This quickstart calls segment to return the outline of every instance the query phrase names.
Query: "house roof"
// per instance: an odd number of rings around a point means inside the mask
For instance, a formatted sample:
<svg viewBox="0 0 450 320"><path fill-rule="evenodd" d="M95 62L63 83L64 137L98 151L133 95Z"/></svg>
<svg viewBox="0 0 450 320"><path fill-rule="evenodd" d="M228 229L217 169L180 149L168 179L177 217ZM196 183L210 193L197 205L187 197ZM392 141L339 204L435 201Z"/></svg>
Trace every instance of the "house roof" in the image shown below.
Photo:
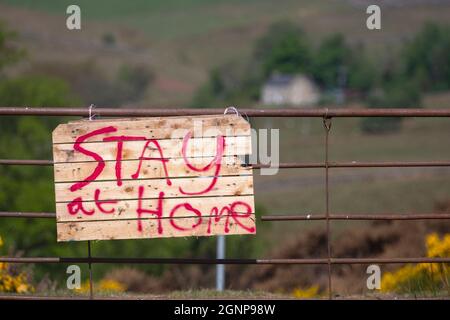
<svg viewBox="0 0 450 320"><path fill-rule="evenodd" d="M266 85L273 86L280 86L280 87L284 86L289 85L294 78L294 76L292 75L284 75L276 74L278 75L273 75L267 80Z"/></svg>

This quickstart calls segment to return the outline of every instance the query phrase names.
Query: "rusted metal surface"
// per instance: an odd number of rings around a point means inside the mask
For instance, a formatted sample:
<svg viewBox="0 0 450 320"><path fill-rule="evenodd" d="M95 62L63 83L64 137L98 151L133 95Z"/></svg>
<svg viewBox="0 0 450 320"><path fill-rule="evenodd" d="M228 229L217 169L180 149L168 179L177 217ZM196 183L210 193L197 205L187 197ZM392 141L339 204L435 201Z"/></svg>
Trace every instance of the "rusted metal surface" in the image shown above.
<svg viewBox="0 0 450 320"><path fill-rule="evenodd" d="M24 295L16 295L10 294L12 295L0 295L0 300L22 301L32 301L51 300L90 300L90 298L85 296L46 296ZM99 299L101 298L96 298Z"/></svg>
<svg viewBox="0 0 450 320"><path fill-rule="evenodd" d="M450 161L413 161L415 162L407 161L383 162L369 162L351 161L349 162L328 162L328 168L367 168L400 167L446 167L450 166ZM310 168L325 168L326 166L325 162L292 162L288 163L280 163L279 166L280 169ZM252 164L253 169L269 168L271 165L257 164Z"/></svg>
<svg viewBox="0 0 450 320"><path fill-rule="evenodd" d="M414 214L407 213L401 214L389 214L382 213L378 214L329 214L329 220L435 220L442 219L440 220L450 219L450 214L440 213ZM291 214L289 215L266 215L261 217L261 221L308 221L326 220L326 214L307 214L301 215ZM56 219L56 213L22 212L0 212L0 217L8 218L49 218Z"/></svg>
<svg viewBox="0 0 450 320"><path fill-rule="evenodd" d="M0 257L0 262L13 263L17 263L52 264L88 263L105 264L178 264L183 265L187 264L191 265L196 264L201 265L208 264L249 265L325 265L331 264L335 265L348 264L371 264L375 263L382 264L428 263L450 263L450 258L432 258L422 257L400 258L338 258L284 259L269 258L265 259L231 259L195 258L141 258L119 257L32 257Z"/></svg>
<svg viewBox="0 0 450 320"><path fill-rule="evenodd" d="M37 212L0 212L0 217L20 218L56 218L56 213L47 213L41 212L43 213Z"/></svg>
<svg viewBox="0 0 450 320"><path fill-rule="evenodd" d="M355 108L323 108L305 109L301 108L291 109L284 108L274 109L238 109L241 114L251 117L322 117L330 118L333 117L450 117L450 109L429 109L393 108L377 109ZM96 116L109 116L113 117L122 116L130 117L151 116L185 116L223 114L224 108L199 109L191 108L186 109L174 108L155 109L151 108L110 108L96 107L94 110ZM0 115L29 115L52 116L76 116L89 117L89 108L65 108L61 107L49 108L6 107L8 108L0 108Z"/></svg>
<svg viewBox="0 0 450 320"><path fill-rule="evenodd" d="M92 263L91 260L92 260L91 249L91 241L87 241L88 249L88 259L89 281L89 296L91 300L94 298L93 283Z"/></svg>
<svg viewBox="0 0 450 320"><path fill-rule="evenodd" d="M446 167L450 166L450 161L403 161L381 162L371 162L352 161L348 162L328 162L328 168L368 168L391 167ZM52 160L42 160L0 159L0 165L26 165L47 166L51 166L54 164ZM325 162L291 162L289 163L279 163L279 169L309 168L325 168ZM267 168L271 165L257 164L250 165L255 169Z"/></svg>
<svg viewBox="0 0 450 320"><path fill-rule="evenodd" d="M51 160L29 160L9 159L0 159L0 165L28 165L45 166L49 166L53 165L53 161Z"/></svg>
<svg viewBox="0 0 450 320"><path fill-rule="evenodd" d="M330 214L328 219L331 220L427 220L450 219L450 214L439 213L421 214L412 214L407 213L403 214ZM317 215L315 214L306 214L304 215L270 215L262 216L261 219L263 221L291 221L326 220L326 215L322 214Z"/></svg>
<svg viewBox="0 0 450 320"><path fill-rule="evenodd" d="M331 301L332 297L332 276L331 257L332 259L331 246L330 220L329 199L329 136L332 124L331 118L323 117L323 126L325 130L325 183L325 204L326 212L325 216L326 224L327 253L328 267L328 296Z"/></svg>

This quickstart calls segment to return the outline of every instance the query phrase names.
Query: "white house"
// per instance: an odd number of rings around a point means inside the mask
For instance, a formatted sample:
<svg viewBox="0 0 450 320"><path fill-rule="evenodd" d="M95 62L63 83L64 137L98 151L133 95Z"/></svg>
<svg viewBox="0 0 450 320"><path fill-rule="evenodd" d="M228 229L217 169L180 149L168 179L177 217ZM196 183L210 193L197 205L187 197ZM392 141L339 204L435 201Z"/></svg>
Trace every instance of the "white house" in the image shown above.
<svg viewBox="0 0 450 320"><path fill-rule="evenodd" d="M280 105L285 105L303 107L314 106L319 102L320 96L320 91L316 84L311 79L304 75L274 75L266 82L262 88L261 96L262 104L279 106Z"/></svg>

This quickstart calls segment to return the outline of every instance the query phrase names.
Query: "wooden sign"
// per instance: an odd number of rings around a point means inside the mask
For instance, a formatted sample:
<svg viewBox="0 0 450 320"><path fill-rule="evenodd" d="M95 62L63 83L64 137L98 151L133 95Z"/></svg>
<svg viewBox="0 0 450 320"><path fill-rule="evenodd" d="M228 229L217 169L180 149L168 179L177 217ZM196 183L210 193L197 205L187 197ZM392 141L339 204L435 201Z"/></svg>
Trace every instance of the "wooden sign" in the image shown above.
<svg viewBox="0 0 450 320"><path fill-rule="evenodd" d="M53 145L57 230L57 241L64 241L201 236L240 234L252 234L256 232L255 223L252 168L242 164L238 156L251 154L251 136L249 123L236 115L147 118L96 120L82 120L59 125L53 132Z"/></svg>

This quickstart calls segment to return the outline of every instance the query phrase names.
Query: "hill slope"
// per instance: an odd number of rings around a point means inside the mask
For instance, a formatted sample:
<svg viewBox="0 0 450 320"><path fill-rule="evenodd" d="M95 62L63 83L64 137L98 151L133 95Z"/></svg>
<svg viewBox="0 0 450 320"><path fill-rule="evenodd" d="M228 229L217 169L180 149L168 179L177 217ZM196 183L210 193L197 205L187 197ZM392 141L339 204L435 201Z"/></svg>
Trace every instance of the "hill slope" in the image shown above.
<svg viewBox="0 0 450 320"><path fill-rule="evenodd" d="M282 2L271 0L213 0L188 0L152 1L138 0L131 3L118 0L96 1L81 0L77 2L82 10L82 31L69 31L65 29L66 7L73 2L66 0L57 1L47 0L36 1L24 0L2 0L0 7L0 20L4 20L21 34L23 45L28 48L33 62L58 61L62 63L74 63L78 61L93 60L106 70L112 72L121 64L131 62L149 65L155 70L157 77L156 85L143 102L155 105L182 105L188 103L194 90L205 81L209 69L230 60L241 59L249 55L254 42L271 23L282 20L289 20L302 25L315 43L324 35L342 31L350 41L367 45L373 55L389 55L396 46L414 33L427 20L447 22L450 15L450 5L443 1L423 2L388 1L391 5L382 5L382 31L368 31L365 25L367 1L360 0L344 1L320 0L287 0ZM103 46L102 39L108 34L114 35L117 45L113 48Z"/></svg>

